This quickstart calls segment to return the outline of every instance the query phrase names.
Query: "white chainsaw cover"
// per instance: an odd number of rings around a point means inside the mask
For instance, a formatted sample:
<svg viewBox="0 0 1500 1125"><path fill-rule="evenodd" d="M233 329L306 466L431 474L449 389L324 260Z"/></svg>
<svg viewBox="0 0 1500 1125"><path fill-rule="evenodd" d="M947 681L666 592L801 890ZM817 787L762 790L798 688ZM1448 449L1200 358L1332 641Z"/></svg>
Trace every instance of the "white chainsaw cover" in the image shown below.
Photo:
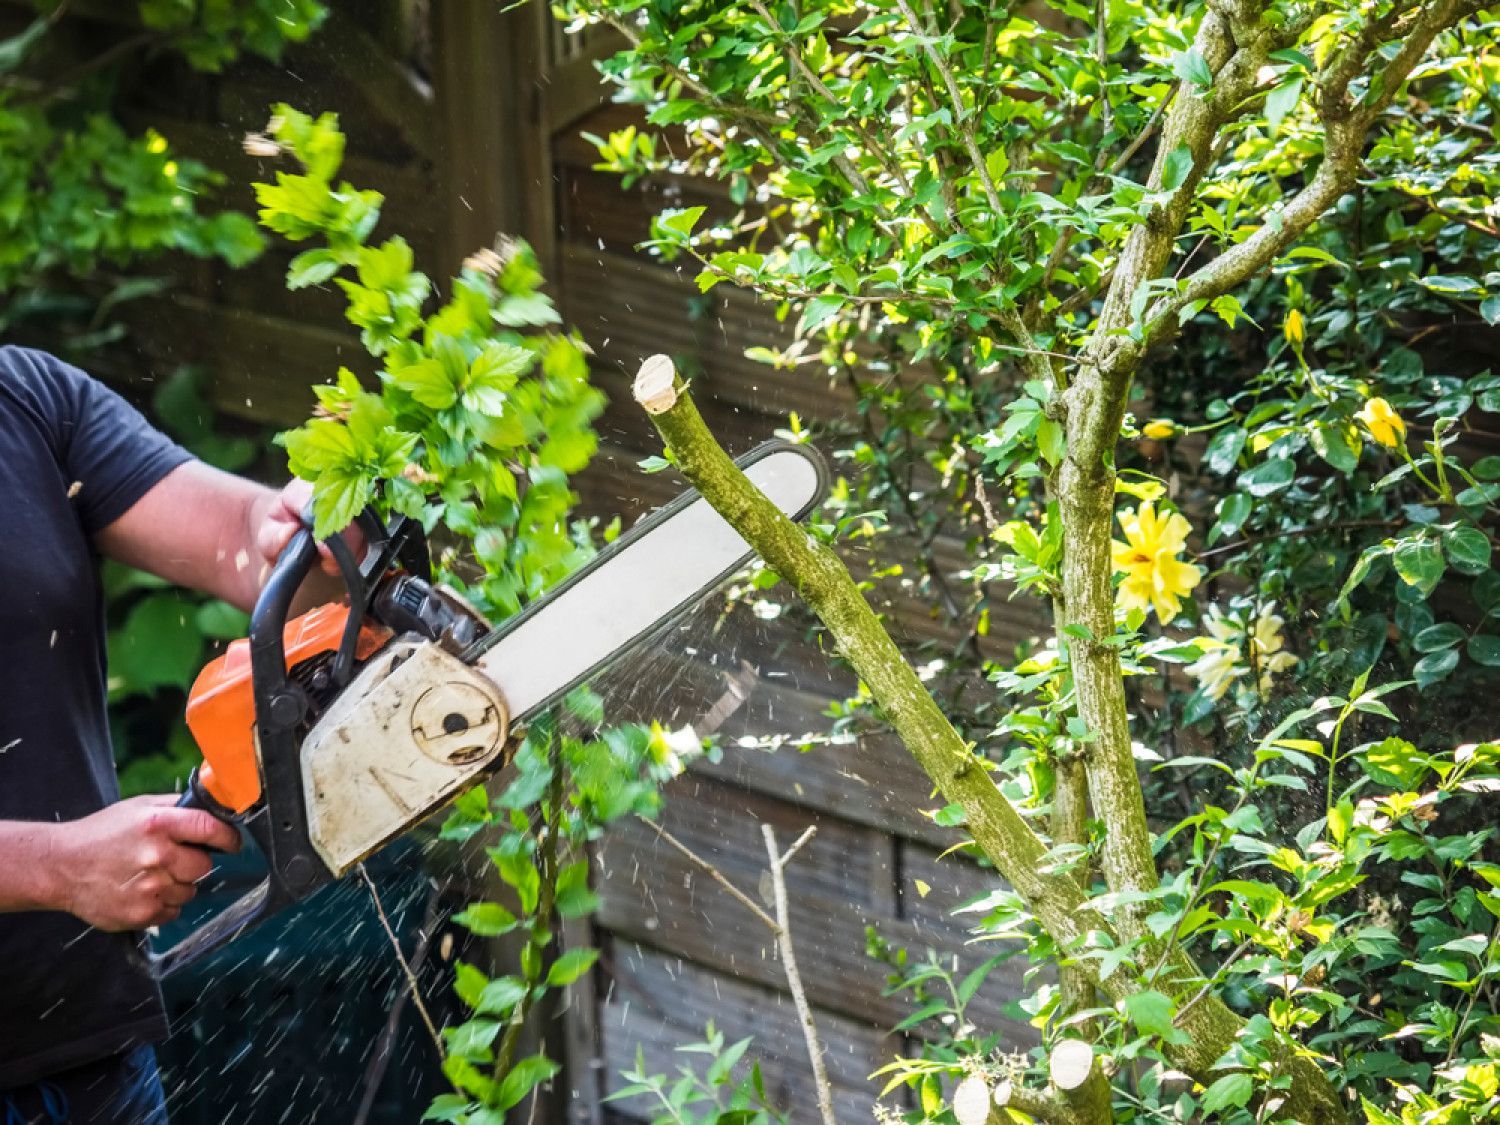
<svg viewBox="0 0 1500 1125"><path fill-rule="evenodd" d="M488 680L434 643L398 641L372 659L311 730L303 744L302 771L311 842L336 877L453 798L492 769L507 743L508 713L498 690Z"/></svg>

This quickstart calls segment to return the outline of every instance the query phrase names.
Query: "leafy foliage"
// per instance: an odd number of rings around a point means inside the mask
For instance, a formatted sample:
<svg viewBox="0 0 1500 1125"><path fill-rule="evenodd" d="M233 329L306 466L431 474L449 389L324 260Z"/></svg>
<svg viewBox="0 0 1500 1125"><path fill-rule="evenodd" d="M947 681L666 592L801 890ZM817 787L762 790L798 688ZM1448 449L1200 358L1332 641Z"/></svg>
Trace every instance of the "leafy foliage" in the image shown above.
<svg viewBox="0 0 1500 1125"><path fill-rule="evenodd" d="M567 478L585 466L597 444L590 423L602 407L602 395L589 385L582 344L561 331L531 249L517 242L474 254L448 288L449 300L428 311L434 288L399 235L371 244L382 198L337 180L344 142L334 115L310 116L280 105L258 147L277 146L299 162L302 172L278 172L274 183L256 185L263 225L295 242L315 242L289 263L289 287L335 283L347 296L346 314L379 367L370 390L346 367L333 383L317 387L319 415L281 437L294 472L313 482L316 534L332 534L372 503L442 528L451 543L438 560L441 576L497 621L517 611L590 555L593 529L568 519L574 499ZM517 971L493 978L474 965L458 964L455 989L473 1017L445 1031L444 1073L456 1091L433 1102L426 1119L481 1125L497 1122L558 1072L558 1063L542 1055L517 1058L526 1021L544 999L592 970L598 951L580 948L557 951L560 923L596 909L584 847L614 818L655 813L659 785L701 749L696 741L655 728L619 727L591 736L605 720L602 700L579 688L556 717L532 721L515 756L515 777L497 796L479 787L459 798L441 834L452 841L484 840L494 876L510 898L472 903L455 918L478 937L521 936Z"/></svg>
<svg viewBox="0 0 1500 1125"><path fill-rule="evenodd" d="M67 7L39 0L39 15L28 28L0 44L0 74L9 79L0 90L0 143L6 155L0 174L0 288L7 296L1 320L8 328L29 317L60 312L99 316L117 301L155 290L141 283L118 288L101 309L84 299L47 292L69 278L92 278L104 269L133 267L171 250L242 265L258 255L264 243L249 217L232 211L211 214L202 206L223 178L199 162L179 157L158 131L130 135L112 113L111 54L62 71L50 32ZM142 0L137 9L146 29L140 48L176 52L199 70L215 70L248 51L274 60L288 42L303 41L321 22L326 10L314 0L257 0L229 5L187 0ZM81 348L109 339L93 331L74 341Z"/></svg>
<svg viewBox="0 0 1500 1125"><path fill-rule="evenodd" d="M652 1125L776 1125L786 1120L768 1098L758 1062L742 1068L740 1063L752 1041L748 1037L727 1045L723 1034L709 1021L702 1041L680 1045L677 1050L685 1054L706 1056L707 1065L701 1074L690 1065L679 1066L679 1077L669 1085L665 1076L649 1072L639 1049L634 1068L623 1073L627 1084L609 1096L608 1101L634 1099L638 1106L643 1098L654 1100ZM736 1068L746 1072L736 1081Z"/></svg>
<svg viewBox="0 0 1500 1125"><path fill-rule="evenodd" d="M380 194L336 181L344 143L332 114L314 118L282 105L268 126L268 137L302 163L301 173L277 172L274 183L256 185L262 224L295 242L319 241L293 259L287 275L290 288L334 281L347 295L346 315L372 355L380 358L379 391L366 390L352 370L342 369L334 383L317 388L321 415L282 437L294 473L314 482L315 533L323 537L347 525L365 506L375 502L466 538L479 571L465 585L481 609L501 615L511 614L578 563L590 548L585 534L570 529L568 476L584 467L597 446L590 423L603 406L602 395L588 385L583 348L575 338L550 330L558 321L531 250L518 242L472 256L452 283L449 299L429 315L422 310L434 287L426 275L414 269L411 247L398 235L374 246L368 242L379 218Z"/></svg>

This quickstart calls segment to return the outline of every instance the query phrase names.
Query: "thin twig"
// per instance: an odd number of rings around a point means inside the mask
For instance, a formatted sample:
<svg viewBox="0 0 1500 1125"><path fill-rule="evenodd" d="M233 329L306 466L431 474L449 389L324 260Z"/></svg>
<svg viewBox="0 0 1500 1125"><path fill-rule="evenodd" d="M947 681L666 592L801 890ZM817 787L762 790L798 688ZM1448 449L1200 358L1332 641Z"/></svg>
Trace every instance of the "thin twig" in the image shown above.
<svg viewBox="0 0 1500 1125"><path fill-rule="evenodd" d="M1215 990L1223 974L1253 945L1253 939L1245 939L1230 955L1219 968L1218 972L1209 978L1196 994L1178 1009L1174 1016L1174 1023L1198 1003Z"/></svg>
<svg viewBox="0 0 1500 1125"><path fill-rule="evenodd" d="M360 863L357 868L369 891L377 916L390 942L397 961L405 977L413 1001L434 1043L440 1059L446 1057L446 1049L434 1022L421 996L419 985L414 972L401 949L400 942L392 927L385 911L375 884L364 864Z"/></svg>
<svg viewBox="0 0 1500 1125"><path fill-rule="evenodd" d="M1362 519L1336 522L1284 531L1269 535L1250 537L1199 552L1194 557L1201 560L1268 542L1301 537L1332 531L1365 528L1378 528L1395 529L1405 525L1405 520Z"/></svg>
<svg viewBox="0 0 1500 1125"><path fill-rule="evenodd" d="M389 1011L387 1019L365 1071L361 1101L351 1125L367 1125L390 1061L393 1047L401 1025L406 1003L415 993L409 986L400 991ZM432 940L439 928L438 904L441 890L435 885L429 896L419 939L411 960L413 975L421 970L432 945Z"/></svg>
<svg viewBox="0 0 1500 1125"><path fill-rule="evenodd" d="M816 833L816 825L810 825L786 852L782 854L780 862L784 866L789 863L793 857Z"/></svg>
<svg viewBox="0 0 1500 1125"><path fill-rule="evenodd" d="M1095 36L1095 61L1099 71L1100 97L1103 136L1107 138L1113 126L1112 119L1112 111L1108 95L1107 78L1108 53L1107 44L1108 10L1107 0L1097 0L1095 16L1096 21Z"/></svg>
<svg viewBox="0 0 1500 1125"><path fill-rule="evenodd" d="M774 933L780 928L775 920L708 861L699 856L654 821L644 818L640 818L648 825L665 841L713 878Z"/></svg>
<svg viewBox="0 0 1500 1125"><path fill-rule="evenodd" d="M802 1028L812 1068L820 1114L824 1125L837 1125L823 1053L816 1026L797 966L789 924L789 907L783 867L795 852L811 837L816 828L811 825L785 855L779 855L773 828L768 824L762 824L762 832L770 862L770 870L777 921L776 939L784 970Z"/></svg>

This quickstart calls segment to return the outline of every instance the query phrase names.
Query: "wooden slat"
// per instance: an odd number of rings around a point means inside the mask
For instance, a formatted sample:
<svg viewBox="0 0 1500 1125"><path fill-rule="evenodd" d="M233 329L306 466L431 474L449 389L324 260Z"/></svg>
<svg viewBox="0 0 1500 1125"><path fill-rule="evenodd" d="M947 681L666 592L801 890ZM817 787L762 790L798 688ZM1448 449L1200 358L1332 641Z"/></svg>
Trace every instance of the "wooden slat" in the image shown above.
<svg viewBox="0 0 1500 1125"><path fill-rule="evenodd" d="M434 154L435 140L431 126L434 99L432 88L402 60L396 59L366 30L335 7L331 11L325 27L310 40L308 50L318 62L339 72L351 82L372 108L400 134L403 141L414 151L428 157Z"/></svg>
<svg viewBox="0 0 1500 1125"><path fill-rule="evenodd" d="M718 884L639 823L630 822L610 830L600 848L601 923L613 931L733 976L777 988L783 987L770 933ZM884 970L864 953L865 927L875 922L890 941L922 950L931 947L955 958L961 970L979 961L945 930L910 920L877 916L842 898L796 894L791 903L791 923L799 948L818 951L804 978L811 1000L822 1007L889 1028L910 1012L906 1000L883 996ZM974 1000L975 1017L997 1027L1007 1025L1000 1008L1006 997L1017 993L1019 974L1000 970ZM734 871L748 874L753 858L722 856L720 860ZM673 821L680 830L697 816L689 802L683 802ZM786 814L762 804L757 811L786 820Z"/></svg>
<svg viewBox="0 0 1500 1125"><path fill-rule="evenodd" d="M208 394L214 407L236 417L274 425L294 425L306 419L315 402L311 384L332 378L342 363L363 370L372 362L355 337L280 318L210 304L200 299L186 296L168 296L135 302L122 310L122 316L135 330L131 337L140 343L144 371L159 378L183 363L202 365L208 374ZM172 324L170 336L160 331L161 324Z"/></svg>
<svg viewBox="0 0 1500 1125"><path fill-rule="evenodd" d="M609 959L610 987L601 1015L607 1088L615 1091L626 1085L619 1072L634 1068L639 1050L649 1073L663 1073L675 1079L680 1068L692 1066L701 1074L709 1061L704 1055L682 1053L678 1048L701 1040L710 1020L730 1044L750 1035L754 1040L736 1077L747 1073L750 1060L760 1060L768 1096L776 1104L789 1110L793 1123L817 1122L818 1118L804 1042L790 998L779 993L720 976L681 959L626 942L617 942ZM869 1121L876 1087L867 1076L894 1056L898 1043L879 1029L821 1010L815 1013L838 1121ZM651 1101L640 1099L613 1103L623 1114L641 1121L651 1119Z"/></svg>

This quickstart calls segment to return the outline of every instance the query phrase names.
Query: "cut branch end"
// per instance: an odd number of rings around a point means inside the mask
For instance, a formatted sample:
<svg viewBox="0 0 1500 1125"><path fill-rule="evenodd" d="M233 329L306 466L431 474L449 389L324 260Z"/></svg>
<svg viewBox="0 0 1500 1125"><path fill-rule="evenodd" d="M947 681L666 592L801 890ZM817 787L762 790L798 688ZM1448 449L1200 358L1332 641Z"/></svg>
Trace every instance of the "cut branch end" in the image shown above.
<svg viewBox="0 0 1500 1125"><path fill-rule="evenodd" d="M633 396L648 414L659 415L669 411L676 404L679 390L676 368L671 358L663 354L649 356L641 365L633 385Z"/></svg>

